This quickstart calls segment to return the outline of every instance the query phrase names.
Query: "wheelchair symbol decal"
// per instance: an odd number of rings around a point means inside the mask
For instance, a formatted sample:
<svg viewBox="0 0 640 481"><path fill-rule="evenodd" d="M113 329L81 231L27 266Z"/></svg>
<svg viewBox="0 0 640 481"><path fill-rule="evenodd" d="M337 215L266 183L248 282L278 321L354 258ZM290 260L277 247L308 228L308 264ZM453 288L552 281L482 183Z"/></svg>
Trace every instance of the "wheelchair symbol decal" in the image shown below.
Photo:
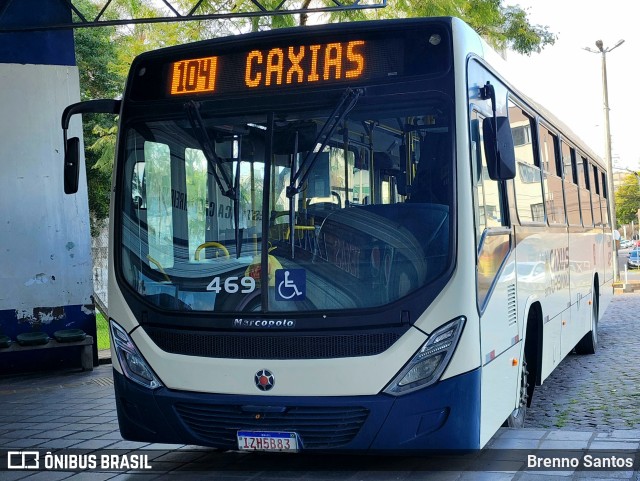
<svg viewBox="0 0 640 481"><path fill-rule="evenodd" d="M303 269L279 269L275 271L275 280L276 288L275 299L281 301L301 301L306 299L306 271Z"/></svg>

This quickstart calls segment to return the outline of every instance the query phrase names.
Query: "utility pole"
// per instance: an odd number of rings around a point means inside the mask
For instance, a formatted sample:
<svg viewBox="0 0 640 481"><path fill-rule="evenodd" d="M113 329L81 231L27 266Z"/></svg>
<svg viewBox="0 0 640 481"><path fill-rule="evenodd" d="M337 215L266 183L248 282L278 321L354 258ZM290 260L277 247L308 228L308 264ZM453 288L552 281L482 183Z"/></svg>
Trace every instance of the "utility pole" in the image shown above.
<svg viewBox="0 0 640 481"><path fill-rule="evenodd" d="M640 175L638 172L634 171L632 171L632 172L636 178L636 179L638 183L638 190L640 194ZM637 215L639 223L640 226L640 205L637 211ZM633 237L633 232L632 235Z"/></svg>
<svg viewBox="0 0 640 481"><path fill-rule="evenodd" d="M617 229L617 221L615 207L615 201L613 181L612 152L611 154L611 138L609 116L608 87L607 81L606 58L606 54L624 43L624 40L619 40L612 48L603 48L603 44L602 40L598 40L594 43L599 50L594 50L588 47L583 48L592 53L600 53L602 62L603 105L605 120L605 153L607 168L607 194L609 209L609 217L613 230ZM618 257L618 251L614 235L613 250L614 254L613 265L613 274L614 282L619 280Z"/></svg>

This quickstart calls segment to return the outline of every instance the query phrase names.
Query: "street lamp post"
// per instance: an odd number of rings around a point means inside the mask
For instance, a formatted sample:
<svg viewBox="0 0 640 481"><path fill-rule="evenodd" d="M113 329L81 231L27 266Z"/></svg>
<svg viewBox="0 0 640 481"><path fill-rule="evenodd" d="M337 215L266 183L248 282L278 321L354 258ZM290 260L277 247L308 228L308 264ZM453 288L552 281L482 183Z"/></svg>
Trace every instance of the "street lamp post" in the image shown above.
<svg viewBox="0 0 640 481"><path fill-rule="evenodd" d="M636 178L638 185L638 190L640 194L640 173L639 173L635 171L629 171L633 173ZM640 205L637 211L637 212L637 213L639 224L640 227ZM633 231L632 233L632 238L633 236Z"/></svg>
<svg viewBox="0 0 640 481"><path fill-rule="evenodd" d="M614 204L615 202L613 180L612 153L611 152L611 138L609 116L608 87L607 83L606 54L622 44L625 40L620 40L612 47L604 49L602 40L598 40L594 43L599 50L595 50L587 47L583 48L592 53L600 53L602 61L603 106L605 119L605 152L607 167L607 193L609 209L609 216L613 229L617 229L617 222L615 208ZM617 243L614 236L613 249L614 254L613 267L613 273L614 281L619 280L619 272L617 259L618 255Z"/></svg>

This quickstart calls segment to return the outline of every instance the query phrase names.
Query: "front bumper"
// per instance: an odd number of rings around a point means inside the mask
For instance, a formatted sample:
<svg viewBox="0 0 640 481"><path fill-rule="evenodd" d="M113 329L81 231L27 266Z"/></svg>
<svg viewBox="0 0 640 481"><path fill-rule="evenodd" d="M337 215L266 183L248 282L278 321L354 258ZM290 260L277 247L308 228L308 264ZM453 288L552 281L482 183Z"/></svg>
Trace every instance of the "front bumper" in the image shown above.
<svg viewBox="0 0 640 481"><path fill-rule="evenodd" d="M114 370L114 380L118 418L121 433L124 439L135 441L202 445L231 450L237 449L236 431L292 431L298 433L304 451L356 451L405 452L440 450L468 450L479 449L480 417L480 368L403 396L396 397L385 394L370 396L324 397L265 397L258 395L224 395L178 391L162 388L152 391L135 384Z"/></svg>

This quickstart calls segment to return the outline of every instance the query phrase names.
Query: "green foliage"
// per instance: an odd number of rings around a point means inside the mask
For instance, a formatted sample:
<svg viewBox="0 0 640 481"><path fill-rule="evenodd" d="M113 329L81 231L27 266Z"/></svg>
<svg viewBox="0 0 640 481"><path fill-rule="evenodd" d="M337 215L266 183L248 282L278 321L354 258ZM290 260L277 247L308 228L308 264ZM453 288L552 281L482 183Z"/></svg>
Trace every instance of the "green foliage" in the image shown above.
<svg viewBox="0 0 640 481"><path fill-rule="evenodd" d="M638 218L637 213L640 208L640 188L639 181L635 174L631 173L624 178L623 184L618 189L615 194L616 216L618 224L622 225L631 223L632 221L637 222Z"/></svg>
<svg viewBox="0 0 640 481"><path fill-rule="evenodd" d="M115 75L110 66L116 51L116 45L111 41L116 29L106 27L90 28L76 29L74 33L76 58L80 76L81 94L82 100L108 97L113 98L122 92L124 77ZM83 0L88 6L93 5L87 0Z"/></svg>
<svg viewBox="0 0 640 481"><path fill-rule="evenodd" d="M526 12L518 7L509 7L503 10L505 24L504 43L518 53L527 54L534 52L540 52L544 46L555 44L555 35L549 32L546 26L534 25L530 25L526 17Z"/></svg>
<svg viewBox="0 0 640 481"><path fill-rule="evenodd" d="M90 227L92 236L96 236L100 233L100 228L103 224L104 220L108 218L109 213L111 174L95 170L87 170L88 200L90 209L91 219Z"/></svg>
<svg viewBox="0 0 640 481"><path fill-rule="evenodd" d="M466 22L475 30L490 44L498 50L510 48L519 53L528 54L539 51L546 46L555 44L555 35L549 32L547 26L531 25L528 20L526 11L518 6L502 6L502 0L397 0L383 9L350 11L334 14L330 17L332 21L343 21L372 19L447 16L459 17Z"/></svg>
<svg viewBox="0 0 640 481"><path fill-rule="evenodd" d="M80 77L81 100L101 98L114 98L121 95L124 83L124 77L115 73L111 67L113 59L116 55L117 45L112 41L117 29L108 27L78 29L74 30L76 59ZM108 215L114 149L97 149L92 146L101 141L101 133L116 128L116 121L112 115L84 115L83 120L83 133L85 148L85 156L92 235L97 235L99 226ZM99 11L97 6L89 0L82 0L75 2L82 12L95 17Z"/></svg>
<svg viewBox="0 0 640 481"><path fill-rule="evenodd" d="M107 320L102 313L96 311L97 342L98 350L109 350L110 346L109 326Z"/></svg>
<svg viewBox="0 0 640 481"><path fill-rule="evenodd" d="M106 126L96 124L92 130L95 140L92 144L88 146L87 150L94 154L95 163L92 168L106 174L110 175L113 169L115 147L117 131L117 125Z"/></svg>

